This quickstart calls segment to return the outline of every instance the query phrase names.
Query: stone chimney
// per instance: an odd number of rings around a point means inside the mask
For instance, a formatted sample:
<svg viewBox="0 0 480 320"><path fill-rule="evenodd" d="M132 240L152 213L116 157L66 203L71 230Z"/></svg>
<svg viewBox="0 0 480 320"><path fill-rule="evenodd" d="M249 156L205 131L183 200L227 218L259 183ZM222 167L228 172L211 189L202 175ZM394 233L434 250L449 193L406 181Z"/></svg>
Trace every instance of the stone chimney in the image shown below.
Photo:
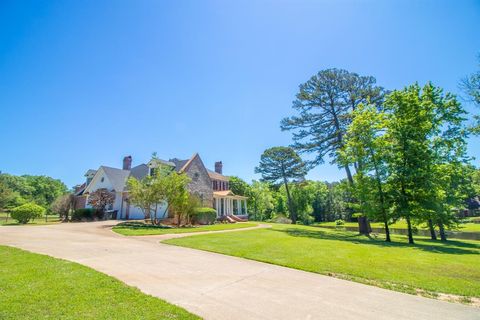
<svg viewBox="0 0 480 320"><path fill-rule="evenodd" d="M215 162L215 172L221 174L222 174L223 168L223 166L222 161L217 161L219 162Z"/></svg>
<svg viewBox="0 0 480 320"><path fill-rule="evenodd" d="M131 170L132 161L132 157L130 155L123 158L123 170Z"/></svg>

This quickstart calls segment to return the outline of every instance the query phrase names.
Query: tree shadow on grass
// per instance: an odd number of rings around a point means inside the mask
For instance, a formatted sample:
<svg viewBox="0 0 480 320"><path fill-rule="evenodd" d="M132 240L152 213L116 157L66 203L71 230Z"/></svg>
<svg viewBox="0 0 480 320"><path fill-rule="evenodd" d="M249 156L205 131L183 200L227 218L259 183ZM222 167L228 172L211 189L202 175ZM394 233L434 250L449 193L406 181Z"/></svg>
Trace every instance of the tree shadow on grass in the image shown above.
<svg viewBox="0 0 480 320"><path fill-rule="evenodd" d="M268 229L269 231L278 232L282 232L294 237L303 237L315 239L329 240L344 241L357 244L373 245L383 247L414 248L433 253L460 254L480 254L480 243L478 244L453 240L446 242L435 241L427 239L421 239L421 242L418 242L412 245L407 243L397 242L388 243L382 239L378 239L348 232L331 231L329 232L321 230L310 230L294 228L288 228L284 229Z"/></svg>

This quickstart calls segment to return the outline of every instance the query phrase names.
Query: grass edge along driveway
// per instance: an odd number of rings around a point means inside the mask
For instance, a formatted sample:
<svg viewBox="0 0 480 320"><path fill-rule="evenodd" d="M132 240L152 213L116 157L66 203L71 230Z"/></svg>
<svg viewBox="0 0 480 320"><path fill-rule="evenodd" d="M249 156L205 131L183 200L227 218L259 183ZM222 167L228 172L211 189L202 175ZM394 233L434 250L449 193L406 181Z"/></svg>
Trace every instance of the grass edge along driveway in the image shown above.
<svg viewBox="0 0 480 320"><path fill-rule="evenodd" d="M258 225L258 223L244 222L239 223L235 223L231 224L227 223L223 223L193 227L167 228L163 228L155 226L149 225L139 226L128 224L120 224L112 228L113 231L119 234L126 236L160 235L167 234L193 233L200 232L230 230L254 227Z"/></svg>
<svg viewBox="0 0 480 320"><path fill-rule="evenodd" d="M352 232L334 230L323 228L294 225L273 224L271 229L246 230L241 232L198 235L162 241L165 243L230 255L322 274L359 282L397 291L437 298L477 304L480 294L480 243L475 241L451 240L446 243L416 237L416 245L409 245L404 236L393 235L394 244L385 243L382 238L368 238Z"/></svg>
<svg viewBox="0 0 480 320"><path fill-rule="evenodd" d="M147 319L201 319L177 306L168 303L162 300L143 293L139 290L109 276L79 264L6 246L0 246L0 312L0 319Z"/></svg>

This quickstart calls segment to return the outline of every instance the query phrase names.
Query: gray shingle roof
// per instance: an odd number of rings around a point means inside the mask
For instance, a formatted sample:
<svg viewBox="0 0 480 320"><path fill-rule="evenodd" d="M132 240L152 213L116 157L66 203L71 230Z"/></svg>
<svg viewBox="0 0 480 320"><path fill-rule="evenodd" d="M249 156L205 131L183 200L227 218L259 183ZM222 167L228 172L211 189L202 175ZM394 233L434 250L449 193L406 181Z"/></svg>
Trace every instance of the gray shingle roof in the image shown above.
<svg viewBox="0 0 480 320"><path fill-rule="evenodd" d="M168 161L172 163L176 166L175 167L176 172L179 172L181 168L183 168L185 164L189 161L189 159L183 160L179 160L181 159L173 158L175 159L171 159Z"/></svg>
<svg viewBox="0 0 480 320"><path fill-rule="evenodd" d="M87 170L87 171L84 176L94 175L97 171L98 170L91 169Z"/></svg>
<svg viewBox="0 0 480 320"><path fill-rule="evenodd" d="M128 170L124 170L110 167L102 166L100 167L104 169L104 170L107 177L111 183L114 190L118 192L121 192L125 190L127 180L130 175L130 171Z"/></svg>
<svg viewBox="0 0 480 320"><path fill-rule="evenodd" d="M143 179L145 177L149 174L149 169L147 165L146 164L143 164L136 166L131 169L130 174L133 177L139 180Z"/></svg>

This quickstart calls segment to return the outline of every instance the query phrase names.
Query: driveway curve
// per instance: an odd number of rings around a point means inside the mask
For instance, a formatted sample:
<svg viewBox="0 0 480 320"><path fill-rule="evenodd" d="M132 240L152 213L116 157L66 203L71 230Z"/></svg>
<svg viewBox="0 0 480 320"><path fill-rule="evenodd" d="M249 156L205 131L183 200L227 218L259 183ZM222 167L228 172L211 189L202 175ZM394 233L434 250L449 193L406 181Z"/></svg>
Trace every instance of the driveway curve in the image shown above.
<svg viewBox="0 0 480 320"><path fill-rule="evenodd" d="M72 261L88 266L112 276L147 293L169 301L207 319L366 319L480 319L480 309L401 293L316 274L239 258L158 243L160 236L127 237L111 232L112 222L92 222L37 226L0 226L0 244L7 245Z"/></svg>

